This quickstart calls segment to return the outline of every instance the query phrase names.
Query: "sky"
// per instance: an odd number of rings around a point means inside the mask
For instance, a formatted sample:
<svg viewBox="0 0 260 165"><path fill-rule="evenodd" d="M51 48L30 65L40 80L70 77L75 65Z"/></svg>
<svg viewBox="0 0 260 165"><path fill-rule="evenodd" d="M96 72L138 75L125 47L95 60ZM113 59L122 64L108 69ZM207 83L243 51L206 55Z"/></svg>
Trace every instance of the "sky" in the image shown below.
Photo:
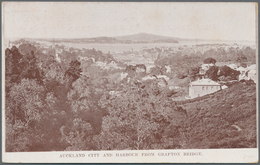
<svg viewBox="0 0 260 165"><path fill-rule="evenodd" d="M85 38L103 36L118 36L135 34L140 33L146 33L174 37L192 39L227 40L250 41L255 41L256 37L256 3L217 3L165 2L80 2L2 2L3 37L8 38Z"/></svg>

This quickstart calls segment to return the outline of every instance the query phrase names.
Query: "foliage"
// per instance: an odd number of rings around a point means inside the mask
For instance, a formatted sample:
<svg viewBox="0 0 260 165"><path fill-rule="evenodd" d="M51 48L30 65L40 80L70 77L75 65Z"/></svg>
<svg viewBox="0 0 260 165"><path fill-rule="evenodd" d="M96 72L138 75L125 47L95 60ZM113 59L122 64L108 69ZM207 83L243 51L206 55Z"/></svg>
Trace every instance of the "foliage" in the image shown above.
<svg viewBox="0 0 260 165"><path fill-rule="evenodd" d="M6 112L7 128L17 130L17 132L15 131L7 130L8 134L7 135L7 143L12 145L12 139L16 142L6 150L10 151L15 151L17 146L18 145L21 150L25 151L29 148L31 144L29 140L30 132L35 128L35 124L41 121L43 117L44 109L44 94L43 96L44 89L42 86L38 85L36 81L27 79L23 79L20 83L15 85L11 87L9 95L6 106L7 111ZM23 144L16 144L21 141L23 138L25 141ZM20 132L21 134L17 133Z"/></svg>
<svg viewBox="0 0 260 165"><path fill-rule="evenodd" d="M230 80L237 80L239 75L240 75L240 72L230 68L231 67L229 67L225 65L226 66L219 67L219 70L217 75L220 77L220 76L229 77L230 77Z"/></svg>
<svg viewBox="0 0 260 165"><path fill-rule="evenodd" d="M189 148L254 148L257 146L256 135L256 85L248 85L241 83L236 83L229 88L210 95L203 96L194 100L190 100L183 102L179 102L178 105L182 105L187 111L189 117L186 124L189 140L188 144Z"/></svg>
<svg viewBox="0 0 260 165"><path fill-rule="evenodd" d="M20 60L19 64L22 70L22 71L19 76L20 79L26 78L33 79L37 79L40 83L42 79L42 73L36 64L36 59L33 51L31 51L31 52L24 55L23 54L23 58Z"/></svg>
<svg viewBox="0 0 260 165"><path fill-rule="evenodd" d="M67 71L66 69L65 76L66 78L69 85L70 85L80 77L82 71L80 65L82 64L79 61L75 60L76 61L71 61L69 67Z"/></svg>
<svg viewBox="0 0 260 165"><path fill-rule="evenodd" d="M218 74L217 76L218 71L218 67L216 66L211 66L206 72L206 77L207 75L210 79L214 80L218 80Z"/></svg>
<svg viewBox="0 0 260 165"><path fill-rule="evenodd" d="M203 54L189 54L177 52L167 56L158 48L152 49L161 54L156 61L156 67L151 69L151 74L157 75L162 74L167 75L165 65L171 65L172 77L180 76L184 79L174 79L174 84L183 87L183 89L169 90L166 82L162 79L149 80L143 83L139 80L147 74L145 65L127 66L128 78L121 81L120 76L123 69L111 69L105 70L100 67L93 65L94 61L110 62L115 61L112 56L93 49L71 49L60 54L61 61L57 61L56 56L57 49L65 49L65 47L57 45L43 52L38 44L21 40L20 46L5 50L5 65L6 73L5 86L6 152L40 151L89 150L164 149L209 148L241 148L256 147L256 84L252 81L244 81L228 84L229 88L206 96L190 100L175 102L187 89L188 83L197 77L200 68L201 58L218 57L221 53L234 62L238 57L243 60L243 56L247 53L254 55L254 50L249 47L241 50L230 48L229 54L223 50L213 50L207 51ZM224 65L224 67L211 67L206 74L213 79L236 79L238 72ZM92 62L85 65L75 59L79 56L91 58ZM246 55L247 61L254 59ZM235 126L240 127L240 131Z"/></svg>
<svg viewBox="0 0 260 165"><path fill-rule="evenodd" d="M206 64L215 64L216 62L216 60L212 58L207 58L203 61L205 65Z"/></svg>
<svg viewBox="0 0 260 165"><path fill-rule="evenodd" d="M23 43L25 44L22 44L18 47L19 51L22 55L25 55L34 56L34 54L36 51L37 50L36 47L28 43Z"/></svg>
<svg viewBox="0 0 260 165"><path fill-rule="evenodd" d="M147 87L129 86L124 87L125 91L120 93L120 96L116 97L113 99L109 99L105 105L109 111L109 115L104 117L102 125L102 131L100 135L95 138L99 145L98 148L103 150L120 149L148 149L171 148L176 148L180 147L180 143L174 140L181 140L180 128L185 119L185 111L178 107L172 102L168 101L164 98L166 94L153 84L152 85ZM170 132L165 131L171 128ZM175 143L166 143L170 141Z"/></svg>
<svg viewBox="0 0 260 165"><path fill-rule="evenodd" d="M62 136L61 141L64 141L68 143L70 145L65 149L71 151L90 150L94 147L91 146L92 142L92 136L93 132L92 128L90 124L83 121L79 118L75 118L73 121L73 124L70 130L66 130L66 126L62 126L60 130L61 130Z"/></svg>

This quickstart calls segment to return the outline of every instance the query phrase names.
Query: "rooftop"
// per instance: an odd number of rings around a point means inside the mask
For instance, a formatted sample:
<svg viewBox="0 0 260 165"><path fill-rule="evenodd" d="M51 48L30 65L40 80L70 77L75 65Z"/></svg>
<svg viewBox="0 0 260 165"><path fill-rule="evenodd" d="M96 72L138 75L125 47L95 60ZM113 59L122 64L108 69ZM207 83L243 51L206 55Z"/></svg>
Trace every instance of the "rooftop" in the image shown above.
<svg viewBox="0 0 260 165"><path fill-rule="evenodd" d="M220 86L220 84L210 79L199 79L199 80L191 82L190 84L193 85L201 85L199 86L205 85L216 86Z"/></svg>

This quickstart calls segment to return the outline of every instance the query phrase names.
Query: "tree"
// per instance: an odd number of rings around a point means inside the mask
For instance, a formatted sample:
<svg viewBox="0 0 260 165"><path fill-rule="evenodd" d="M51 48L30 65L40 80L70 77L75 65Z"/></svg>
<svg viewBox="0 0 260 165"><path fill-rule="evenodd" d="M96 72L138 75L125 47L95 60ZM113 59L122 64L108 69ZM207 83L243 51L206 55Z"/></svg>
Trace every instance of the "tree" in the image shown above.
<svg viewBox="0 0 260 165"><path fill-rule="evenodd" d="M225 65L225 66L220 67L219 70L218 74L219 78L221 76L228 77L228 76L233 80L239 79L238 78L238 77L240 74L240 72L232 69L229 67Z"/></svg>
<svg viewBox="0 0 260 165"><path fill-rule="evenodd" d="M36 81L27 79L22 79L20 83L15 85L11 87L9 96L6 102L6 114L7 128L6 126L7 151L29 151L33 147L34 141L31 137L35 137L38 127L36 127L36 123L40 122L43 118L44 104L44 89L42 86L38 85Z"/></svg>
<svg viewBox="0 0 260 165"><path fill-rule="evenodd" d="M245 56L241 50L239 51L238 52L236 62L240 62L239 63L243 62L247 62L248 61L246 56Z"/></svg>
<svg viewBox="0 0 260 165"><path fill-rule="evenodd" d="M23 55L19 53L19 51L16 46L13 46L11 49L11 51L8 47L5 51L5 65L6 73L5 71L6 76L14 76L14 78L12 78L12 81L16 81L17 80L16 77L17 76L21 73L22 70L19 63L20 63L20 61L23 57Z"/></svg>
<svg viewBox="0 0 260 165"><path fill-rule="evenodd" d="M167 92L165 93L159 90L155 91L157 89L157 85L153 86L139 87L134 85L132 86L125 86L123 91L120 92L119 96L108 100L103 100L103 106L106 106L109 111L109 115L103 118L102 128L102 132L94 137L95 142L97 149L106 150L118 150L127 149L131 150L142 149L152 149L171 148L171 149L180 147L180 143L184 140L180 132L182 132L181 128L182 124L185 120L185 111L176 105L171 101L169 102L165 99Z"/></svg>
<svg viewBox="0 0 260 165"><path fill-rule="evenodd" d="M70 120L73 122L69 125L67 124L60 127L62 136L61 140L66 144L70 144L65 150L93 150L94 147L92 138L94 134L99 134L101 130L102 118L105 113L105 109L99 106L99 102L100 98L103 93L95 92L92 86L88 80L83 78L78 78L72 85L72 89L67 93L68 102L70 103L71 111Z"/></svg>
<svg viewBox="0 0 260 165"><path fill-rule="evenodd" d="M20 60L19 65L22 70L19 76L20 78L21 79L26 78L33 79L37 79L38 82L42 83L42 78L43 76L41 71L37 65L36 64L36 58L34 54L34 51L31 51L31 52L24 55L23 54L23 58Z"/></svg>
<svg viewBox="0 0 260 165"><path fill-rule="evenodd" d="M129 74L130 77L134 77L136 74L136 66L131 65L127 65L129 66L126 66L125 72Z"/></svg>
<svg viewBox="0 0 260 165"><path fill-rule="evenodd" d="M200 70L200 66L194 66L196 67L191 67L188 69L188 73L191 77L195 78L199 72Z"/></svg>
<svg viewBox="0 0 260 165"><path fill-rule="evenodd" d="M245 63L240 63L240 66L244 68L247 68L247 64Z"/></svg>
<svg viewBox="0 0 260 165"><path fill-rule="evenodd" d="M22 44L18 47L19 51L22 55L32 55L32 51L34 54L37 50L36 47L31 44L25 43Z"/></svg>
<svg viewBox="0 0 260 165"><path fill-rule="evenodd" d="M100 107L99 102L100 99L104 92L100 91L100 92L95 90L92 85L89 81L88 79L80 78L73 83L72 87L73 87L69 92L67 96L67 97L71 104L71 108L74 114L79 117L84 121L90 123L93 128L95 129L94 133L95 133L99 132L101 125L102 118L104 113L105 109Z"/></svg>
<svg viewBox="0 0 260 165"><path fill-rule="evenodd" d="M68 70L66 70L65 75L66 80L67 80L69 86L71 86L73 82L77 80L80 76L82 71L80 65L81 67L81 63L79 61L75 60L73 60L72 62L71 60Z"/></svg>
<svg viewBox="0 0 260 165"><path fill-rule="evenodd" d="M22 55L21 55L16 47L17 46L13 46L10 50L8 47L5 51L5 85L6 97L9 93L10 87L12 87L13 83L17 82L19 80L18 77L21 72L22 71L20 67L19 62L22 57Z"/></svg>
<svg viewBox="0 0 260 165"><path fill-rule="evenodd" d="M247 46L246 48L242 50L244 55L245 55L246 58L247 56L247 60L253 63L257 62L256 61L256 50L251 48L252 47Z"/></svg>
<svg viewBox="0 0 260 165"><path fill-rule="evenodd" d="M212 58L207 58L203 61L205 65L206 64L215 64L216 62L216 60Z"/></svg>
<svg viewBox="0 0 260 165"><path fill-rule="evenodd" d="M93 130L90 124L84 121L80 118L75 118L73 121L72 125L68 128L69 127L62 126L60 130L61 130L62 136L61 141L62 141L69 144L69 146L64 150L75 151L79 151L84 150L84 151L88 150L92 150L92 140Z"/></svg>
<svg viewBox="0 0 260 165"><path fill-rule="evenodd" d="M211 79L215 81L216 80L218 80L218 74L217 76L218 71L218 67L216 66L211 66L206 72L206 76L207 76Z"/></svg>
<svg viewBox="0 0 260 165"><path fill-rule="evenodd" d="M150 69L150 73L154 75L160 75L165 74L167 69L166 70L165 66L159 67L161 66L156 66Z"/></svg>

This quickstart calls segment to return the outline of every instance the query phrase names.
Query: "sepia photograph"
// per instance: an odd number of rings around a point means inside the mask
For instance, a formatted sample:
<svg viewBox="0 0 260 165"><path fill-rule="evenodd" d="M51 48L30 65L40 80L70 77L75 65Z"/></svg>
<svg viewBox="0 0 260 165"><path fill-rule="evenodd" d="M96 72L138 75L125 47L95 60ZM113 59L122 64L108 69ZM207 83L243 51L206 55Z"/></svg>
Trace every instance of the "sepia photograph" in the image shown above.
<svg viewBox="0 0 260 165"><path fill-rule="evenodd" d="M241 2L232 3L214 2L209 3L181 2L1 2L2 16L2 161L8 163L159 163L230 163L258 163L258 15L258 4Z"/></svg>

